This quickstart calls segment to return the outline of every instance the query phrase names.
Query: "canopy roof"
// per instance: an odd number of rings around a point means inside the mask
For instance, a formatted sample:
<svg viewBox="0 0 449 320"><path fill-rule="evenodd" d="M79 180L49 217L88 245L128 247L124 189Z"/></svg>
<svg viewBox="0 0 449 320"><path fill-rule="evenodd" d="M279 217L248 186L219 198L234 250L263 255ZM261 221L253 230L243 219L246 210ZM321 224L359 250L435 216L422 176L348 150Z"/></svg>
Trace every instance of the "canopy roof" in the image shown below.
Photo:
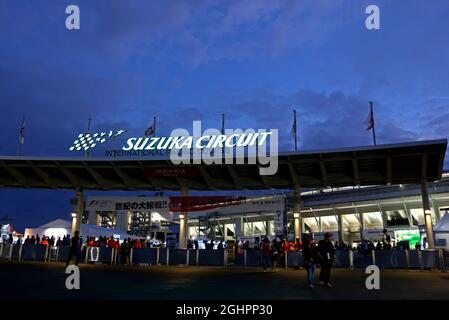
<svg viewBox="0 0 449 320"><path fill-rule="evenodd" d="M420 183L422 179L429 181L435 181L441 178L447 144L447 140L433 140L398 144L279 154L279 167L277 173L271 176L260 176L258 164L213 164L175 165L169 160L142 158L120 160L108 158L52 158L30 157L0 157L0 187L37 188L119 190L180 190L181 186L185 186L192 190L282 189L290 189L296 184L304 188L337 187L356 185L375 185Z"/></svg>

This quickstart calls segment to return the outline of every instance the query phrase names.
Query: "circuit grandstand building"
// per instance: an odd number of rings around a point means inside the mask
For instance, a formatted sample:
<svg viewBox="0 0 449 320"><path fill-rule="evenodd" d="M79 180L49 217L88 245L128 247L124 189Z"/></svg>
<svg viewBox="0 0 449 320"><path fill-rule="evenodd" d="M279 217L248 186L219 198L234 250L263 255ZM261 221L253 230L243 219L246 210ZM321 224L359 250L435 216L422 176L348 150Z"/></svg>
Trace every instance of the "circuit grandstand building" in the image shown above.
<svg viewBox="0 0 449 320"><path fill-rule="evenodd" d="M449 208L449 177L442 172L448 140L433 140L408 143L278 154L278 171L273 175L260 175L260 163L205 164L175 165L168 159L146 157L126 158L85 158L0 157L0 187L19 188L73 189L76 195L72 217L72 232L79 229L82 222L113 228L140 235L150 232L167 229L170 225L179 225L179 246L185 249L188 239L198 237L220 238L228 240L265 235L299 238L305 233L313 233L317 238L324 232L334 232L334 238L350 242L358 241L362 238L380 238L382 229L387 228L397 239L418 239L433 248L440 243L434 239L433 225L438 222ZM88 190L121 191L142 191L157 192L159 196L135 197L97 197L84 195Z"/></svg>

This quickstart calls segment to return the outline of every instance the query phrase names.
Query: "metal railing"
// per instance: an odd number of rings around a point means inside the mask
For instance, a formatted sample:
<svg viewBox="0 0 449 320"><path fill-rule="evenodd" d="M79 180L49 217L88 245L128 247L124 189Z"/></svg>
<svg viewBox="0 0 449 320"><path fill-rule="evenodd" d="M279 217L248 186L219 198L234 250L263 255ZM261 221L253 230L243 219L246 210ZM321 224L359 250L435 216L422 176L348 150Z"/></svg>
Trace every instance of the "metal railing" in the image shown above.
<svg viewBox="0 0 449 320"><path fill-rule="evenodd" d="M138 265L159 266L163 265L170 266L182 265L187 266L213 266L262 267L262 258L259 250L245 250L237 253L233 250L203 250L159 248L148 248L124 250L106 247L84 247L79 252L79 262L89 263ZM414 270L437 269L444 271L449 268L446 264L443 249L435 250L408 250L372 251L368 253L361 253L348 250L337 250L333 267L345 269L364 269L370 265L376 265L382 269L394 269ZM70 253L70 247L66 246L57 247L53 246L0 243L0 259L12 261L33 261L50 262L67 261ZM304 262L301 251L288 251L278 260L278 264L285 268L301 268Z"/></svg>

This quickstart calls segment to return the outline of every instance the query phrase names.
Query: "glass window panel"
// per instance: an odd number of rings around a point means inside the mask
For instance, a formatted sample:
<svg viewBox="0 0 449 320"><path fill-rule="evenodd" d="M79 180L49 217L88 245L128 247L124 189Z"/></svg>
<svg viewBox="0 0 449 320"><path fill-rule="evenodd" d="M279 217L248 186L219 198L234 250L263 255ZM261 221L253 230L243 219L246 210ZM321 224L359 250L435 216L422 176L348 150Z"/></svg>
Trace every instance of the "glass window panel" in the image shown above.
<svg viewBox="0 0 449 320"><path fill-rule="evenodd" d="M379 212L370 212L368 213L363 213L364 224L364 228L367 229L383 229L383 225L382 214Z"/></svg>

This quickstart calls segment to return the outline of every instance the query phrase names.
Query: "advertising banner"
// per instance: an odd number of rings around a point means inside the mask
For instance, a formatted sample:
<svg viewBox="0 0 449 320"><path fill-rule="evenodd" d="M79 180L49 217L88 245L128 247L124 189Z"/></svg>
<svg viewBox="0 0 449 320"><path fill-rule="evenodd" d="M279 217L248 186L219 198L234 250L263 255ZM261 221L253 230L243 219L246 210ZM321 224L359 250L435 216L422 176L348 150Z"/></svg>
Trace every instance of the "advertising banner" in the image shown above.
<svg viewBox="0 0 449 320"><path fill-rule="evenodd" d="M274 214L274 231L277 237L278 236L283 236L284 234L284 210L276 210Z"/></svg>
<svg viewBox="0 0 449 320"><path fill-rule="evenodd" d="M86 210L99 211L153 211L161 213L169 213L169 197L88 197L86 203Z"/></svg>
<svg viewBox="0 0 449 320"><path fill-rule="evenodd" d="M218 207L214 205L210 208L205 207L200 211L195 210L194 213L189 214L189 217L193 218L197 217L206 213L212 213L217 216L224 215L242 214L255 213L270 213L274 214L279 210L282 214L285 210L285 201L284 196L280 195L280 196L255 197L253 198L234 198L234 200L226 202Z"/></svg>

